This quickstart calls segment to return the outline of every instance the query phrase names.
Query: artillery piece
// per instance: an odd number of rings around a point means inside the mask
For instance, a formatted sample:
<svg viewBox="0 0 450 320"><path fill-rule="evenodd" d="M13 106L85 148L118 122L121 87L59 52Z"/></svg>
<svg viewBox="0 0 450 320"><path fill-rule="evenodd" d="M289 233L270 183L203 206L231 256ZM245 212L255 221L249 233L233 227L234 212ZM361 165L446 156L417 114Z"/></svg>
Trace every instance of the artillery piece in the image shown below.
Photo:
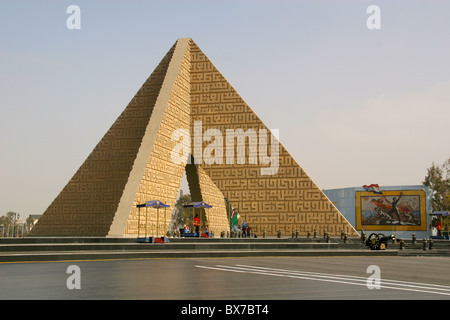
<svg viewBox="0 0 450 320"><path fill-rule="evenodd" d="M380 234L372 233L368 238L366 241L366 246L368 246L373 250L384 250L386 249L388 244L388 240L392 240L395 241L395 235L385 236L384 234L378 233Z"/></svg>

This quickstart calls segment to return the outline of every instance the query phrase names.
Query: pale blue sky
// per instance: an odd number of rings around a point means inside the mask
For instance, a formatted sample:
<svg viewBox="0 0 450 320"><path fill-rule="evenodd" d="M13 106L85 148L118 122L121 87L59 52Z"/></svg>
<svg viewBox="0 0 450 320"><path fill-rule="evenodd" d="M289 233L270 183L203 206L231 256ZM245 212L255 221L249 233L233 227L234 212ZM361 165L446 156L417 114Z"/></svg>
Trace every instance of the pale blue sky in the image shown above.
<svg viewBox="0 0 450 320"><path fill-rule="evenodd" d="M321 189L360 186L364 184L397 185L420 184L432 162L443 163L450 155L448 125L450 114L450 1L444 1L211 1L137 1L61 1L1 0L0 9L0 215L13 210L24 215L43 213L125 107L177 38L191 37L212 61L269 128L279 129L281 142ZM81 10L81 30L70 30L66 28L67 6L77 4ZM369 30L366 26L367 6L377 4L381 10L381 30Z"/></svg>

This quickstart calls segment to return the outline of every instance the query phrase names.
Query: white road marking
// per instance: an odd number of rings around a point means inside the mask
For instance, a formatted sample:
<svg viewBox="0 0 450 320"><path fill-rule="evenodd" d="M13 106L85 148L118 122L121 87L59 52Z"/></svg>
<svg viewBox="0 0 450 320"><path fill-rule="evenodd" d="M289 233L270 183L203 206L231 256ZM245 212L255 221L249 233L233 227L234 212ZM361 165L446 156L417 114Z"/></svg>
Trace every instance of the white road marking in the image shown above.
<svg viewBox="0 0 450 320"><path fill-rule="evenodd" d="M271 276L284 277L309 280L329 282L339 283L352 285L367 286L367 277L352 276L346 275L321 273L301 271L280 269L246 265L225 266L227 265L206 266L196 265L196 267L200 268L230 272L247 273ZM441 285L420 283L411 282L387 279L382 278L380 282L380 288L417 292L450 296L450 287Z"/></svg>

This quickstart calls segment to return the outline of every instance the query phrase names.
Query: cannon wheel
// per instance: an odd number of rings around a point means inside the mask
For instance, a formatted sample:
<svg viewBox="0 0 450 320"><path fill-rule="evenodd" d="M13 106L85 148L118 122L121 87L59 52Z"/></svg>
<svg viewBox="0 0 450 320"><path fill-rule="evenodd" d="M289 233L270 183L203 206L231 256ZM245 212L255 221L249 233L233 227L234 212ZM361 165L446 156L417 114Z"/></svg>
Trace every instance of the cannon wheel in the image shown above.
<svg viewBox="0 0 450 320"><path fill-rule="evenodd" d="M381 234L372 233L368 238L368 241L372 250L378 250L380 247L380 236Z"/></svg>

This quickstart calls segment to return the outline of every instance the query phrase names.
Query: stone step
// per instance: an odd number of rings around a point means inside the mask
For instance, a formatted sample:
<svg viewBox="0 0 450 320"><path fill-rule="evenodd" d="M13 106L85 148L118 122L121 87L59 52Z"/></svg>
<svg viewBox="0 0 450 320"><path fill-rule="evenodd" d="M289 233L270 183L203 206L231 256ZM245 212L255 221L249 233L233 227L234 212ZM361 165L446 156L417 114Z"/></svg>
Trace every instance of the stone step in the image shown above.
<svg viewBox="0 0 450 320"><path fill-rule="evenodd" d="M321 256L387 256L391 255L412 256L450 256L450 241L433 241L433 249L429 250L428 243L425 251L421 240L414 244L406 239L402 250L398 241L394 242L388 242L387 250L370 250L360 238L350 238L345 242L340 238L331 238L328 243L325 238L308 238L304 237L296 238L287 237L247 238L170 238L169 243L137 243L135 238L67 237L43 238L0 238L0 262L18 262L57 261L90 260L123 259L176 258L241 257Z"/></svg>
<svg viewBox="0 0 450 320"><path fill-rule="evenodd" d="M56 252L38 252L0 253L0 263L29 262L69 261L91 260L132 259L150 259L173 258L208 258L231 257L296 257L307 256L311 257L328 256L398 256L398 250L346 250L338 249L334 250L324 249L294 250L281 249L275 250L265 250L161 250L157 251L153 250L133 251L86 251Z"/></svg>
<svg viewBox="0 0 450 320"><path fill-rule="evenodd" d="M340 256L353 255L397 255L397 250L370 251L359 242L339 243L339 239L332 239L328 242L322 238L259 238L214 238L210 239L198 238L171 238L169 243L136 243L136 239L92 238L80 238L41 238L3 239L0 243L0 262L21 262L83 260L127 259L170 258L242 257L293 256L326 256L335 255Z"/></svg>

